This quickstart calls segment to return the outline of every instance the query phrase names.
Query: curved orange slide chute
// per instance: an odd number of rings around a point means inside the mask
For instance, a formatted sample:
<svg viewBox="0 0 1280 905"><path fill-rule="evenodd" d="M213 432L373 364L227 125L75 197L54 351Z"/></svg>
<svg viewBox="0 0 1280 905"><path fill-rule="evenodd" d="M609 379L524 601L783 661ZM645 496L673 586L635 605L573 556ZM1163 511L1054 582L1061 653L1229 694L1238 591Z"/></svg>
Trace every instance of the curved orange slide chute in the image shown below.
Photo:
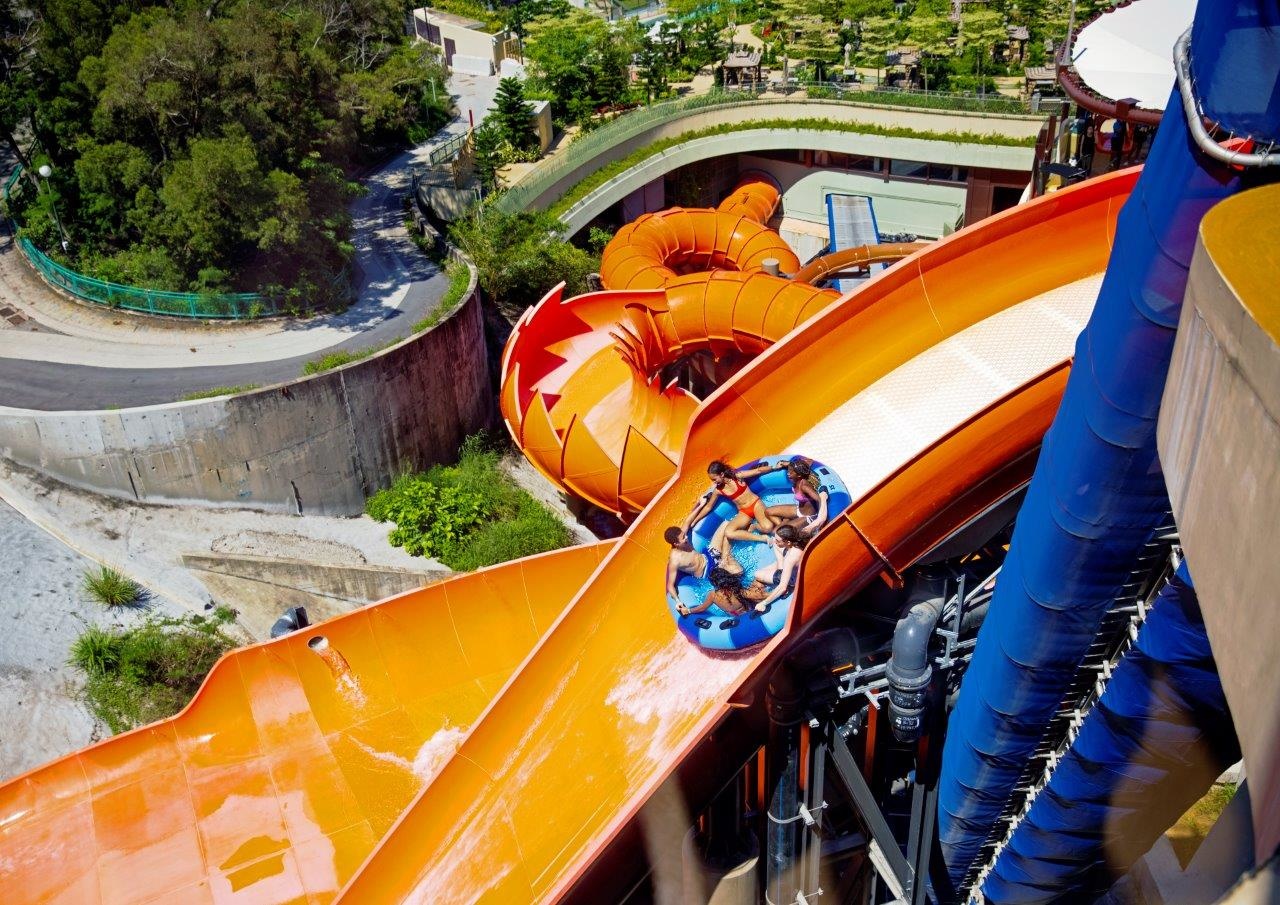
<svg viewBox="0 0 1280 905"><path fill-rule="evenodd" d="M533 464L553 482L603 508L630 518L641 510L671 476L699 399L667 378L667 367L692 354L706 350L718 359L730 352L751 359L839 298L839 293L767 273L766 265L788 274L801 270L796 255L778 234L764 225L779 204L780 191L766 176L746 177L716 209L675 208L643 216L620 229L602 253L600 277L607 290L565 300L559 286L519 321L503 355L501 408L511 434ZM858 263L898 259L916 250L916 246L882 246L861 251Z"/></svg>

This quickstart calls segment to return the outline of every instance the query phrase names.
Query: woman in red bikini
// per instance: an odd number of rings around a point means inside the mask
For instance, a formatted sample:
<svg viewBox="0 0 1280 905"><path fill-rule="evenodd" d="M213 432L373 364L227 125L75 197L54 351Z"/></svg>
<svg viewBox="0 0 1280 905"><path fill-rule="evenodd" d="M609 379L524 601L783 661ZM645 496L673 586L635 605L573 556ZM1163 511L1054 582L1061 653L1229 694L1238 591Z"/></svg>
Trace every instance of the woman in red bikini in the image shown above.
<svg viewBox="0 0 1280 905"><path fill-rule="evenodd" d="M754 518L763 533L772 533L776 523L769 515L765 505L758 495L747 486L746 481L772 471L778 471L786 468L786 462L776 466L764 466L736 471L726 463L716 460L708 466L707 472L713 483L712 489L702 497L699 503L681 525L681 539L687 536L689 530L715 506L719 497L724 497L737 507L738 513L728 524L727 537L732 540L760 540L760 535L748 530Z"/></svg>

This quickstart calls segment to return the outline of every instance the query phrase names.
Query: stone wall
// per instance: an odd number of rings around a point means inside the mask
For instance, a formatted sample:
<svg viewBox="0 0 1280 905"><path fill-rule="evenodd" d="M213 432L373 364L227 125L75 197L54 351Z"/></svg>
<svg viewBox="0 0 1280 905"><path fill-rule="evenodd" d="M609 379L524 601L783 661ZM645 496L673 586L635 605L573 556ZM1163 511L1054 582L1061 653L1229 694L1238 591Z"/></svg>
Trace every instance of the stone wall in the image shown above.
<svg viewBox="0 0 1280 905"><path fill-rule="evenodd" d="M108 411L44 412L0 407L0 455L77 487L112 496L158 503L200 504L324 515L353 515L361 512L366 497L401 473L452 459L464 436L494 423L496 411L474 272L465 302L442 323L365 360L321 374L230 397Z"/></svg>

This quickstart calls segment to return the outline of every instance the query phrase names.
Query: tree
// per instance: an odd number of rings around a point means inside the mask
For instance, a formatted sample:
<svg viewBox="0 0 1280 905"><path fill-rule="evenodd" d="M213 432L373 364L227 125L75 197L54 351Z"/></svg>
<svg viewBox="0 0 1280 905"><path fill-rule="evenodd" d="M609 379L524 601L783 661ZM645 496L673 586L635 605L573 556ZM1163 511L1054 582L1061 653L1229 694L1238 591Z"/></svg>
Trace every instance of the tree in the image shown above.
<svg viewBox="0 0 1280 905"><path fill-rule="evenodd" d="M538 136L533 124L529 107L523 93L523 87L519 79L511 77L500 80L495 96L494 109L486 121L492 120L503 141L517 152L526 152L538 148Z"/></svg>
<svg viewBox="0 0 1280 905"><path fill-rule="evenodd" d="M528 24L529 38L525 50L530 76L528 85L532 90L552 99L558 119L562 122L587 122L600 107L616 105L626 97L628 90L628 65L634 50L635 26L611 27L598 18L579 9L573 9L569 14L554 19L540 18Z"/></svg>
<svg viewBox="0 0 1280 905"><path fill-rule="evenodd" d="M480 285L505 316L513 321L558 283L564 280L566 297L587 292L586 276L598 267L598 260L560 237L561 224L555 216L542 212L505 213L492 206L483 206L470 216L453 224L450 231L452 238L476 265Z"/></svg>
<svg viewBox="0 0 1280 905"><path fill-rule="evenodd" d="M590 111L593 105L593 61L598 46L608 39L608 27L603 21L579 9L573 9L567 17L540 18L528 23L529 37L525 47L525 55L529 70L531 86L547 93L555 104L557 115L568 120L577 119L574 113L583 109Z"/></svg>
<svg viewBox="0 0 1280 905"><path fill-rule="evenodd" d="M918 48L921 58L921 68L924 80L924 89L928 91L928 63L930 57L951 54L950 40L953 30L953 23L944 16L926 12L918 8L908 21L908 37L912 44Z"/></svg>
<svg viewBox="0 0 1280 905"><path fill-rule="evenodd" d="M861 31L861 51L864 62L875 64L877 84L880 80L880 73L885 63L887 54L898 46L902 35L902 27L899 19L891 17L873 17L863 21Z"/></svg>
<svg viewBox="0 0 1280 905"><path fill-rule="evenodd" d="M643 39L635 58L640 78L646 88L646 102L650 103L668 90L669 64L664 46L646 35Z"/></svg>
<svg viewBox="0 0 1280 905"><path fill-rule="evenodd" d="M484 122L472 132L473 163L476 174L485 192L492 192L496 186L496 171L503 164L504 139L498 126L487 117Z"/></svg>
<svg viewBox="0 0 1280 905"><path fill-rule="evenodd" d="M977 73L981 91L982 85L982 65L985 57L989 55L996 44L1008 39L1003 15L993 10L978 10L964 13L960 26L960 36L965 49L971 46L977 51Z"/></svg>

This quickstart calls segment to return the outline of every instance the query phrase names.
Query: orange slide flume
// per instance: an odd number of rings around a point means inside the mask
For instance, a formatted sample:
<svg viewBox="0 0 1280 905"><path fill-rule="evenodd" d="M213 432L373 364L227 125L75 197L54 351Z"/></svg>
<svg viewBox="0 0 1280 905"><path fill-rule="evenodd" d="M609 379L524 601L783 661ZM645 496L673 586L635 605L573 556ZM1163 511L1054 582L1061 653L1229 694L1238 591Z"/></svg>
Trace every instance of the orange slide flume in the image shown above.
<svg viewBox="0 0 1280 905"><path fill-rule="evenodd" d="M735 701L744 702L772 656L792 642L798 628L883 571L904 571L923 552L1024 481L1060 396L1076 330L1086 317L1110 250L1115 218L1136 176L1124 171L1034 201L946 238L825 309L752 361L697 408L673 478L620 540L546 554L463 576L359 610L309 630L235 652L220 662L191 706L175 718L107 741L0 785L0 884L6 903L244 902L249 903L527 903L553 901L583 888L592 864L671 772L717 728ZM705 488L704 462L715 456L737 462L793 449L835 466L856 501L809 545L789 627L759 649L713 659L679 635L660 599L667 551L662 534Z"/></svg>
<svg viewBox="0 0 1280 905"><path fill-rule="evenodd" d="M674 208L643 216L620 229L602 253L600 277L607 291L563 300L559 287L519 321L503 357L501 408L511 433L536 468L562 488L626 518L640 512L672 474L699 399L667 378L668 367L699 351L740 363L754 357L840 297L839 293L767 273L766 267L791 275L801 269L796 255L778 234L764 225L780 203L779 189L767 176L746 177L715 210ZM866 246L858 263L896 260L917 249L913 246Z"/></svg>
<svg viewBox="0 0 1280 905"><path fill-rule="evenodd" d="M1088 318L1109 255L1116 217L1135 179L1125 171L1028 203L950 236L873 279L757 357L698 407L674 477L644 510L470 732L454 758L411 806L343 892L340 902L362 905L611 901L642 855L630 850L614 861L608 845L637 818L646 850L673 852L648 864L680 874L679 841L689 823L646 824L656 813L641 810L678 766L710 744L733 707L764 707L756 692L769 662L824 610L883 575L903 572L928 551L1026 482L1061 395L1077 333ZM680 636L661 600L669 546L662 537L706 488L705 463L716 456L738 463L779 451L813 455L842 475L855 502L808 545L788 628L763 646L712 657ZM741 766L697 757L721 765L723 783ZM680 795L678 782L657 811Z"/></svg>

